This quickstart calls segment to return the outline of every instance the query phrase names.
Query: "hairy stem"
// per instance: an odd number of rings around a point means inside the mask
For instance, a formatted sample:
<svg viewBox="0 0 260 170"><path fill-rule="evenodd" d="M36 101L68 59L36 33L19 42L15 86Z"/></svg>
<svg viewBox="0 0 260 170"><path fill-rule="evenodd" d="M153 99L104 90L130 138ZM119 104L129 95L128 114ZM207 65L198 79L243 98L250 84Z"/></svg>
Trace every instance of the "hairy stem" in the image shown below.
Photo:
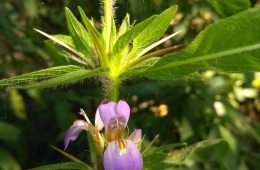
<svg viewBox="0 0 260 170"><path fill-rule="evenodd" d="M111 29L113 14L113 0L103 0L104 10L104 27L103 29L105 37L105 41L107 42L106 51L109 51L109 45L110 39Z"/></svg>
<svg viewBox="0 0 260 170"><path fill-rule="evenodd" d="M111 80L109 86L108 93L108 97L109 101L118 102L119 91L119 87L121 83L121 81L119 80Z"/></svg>

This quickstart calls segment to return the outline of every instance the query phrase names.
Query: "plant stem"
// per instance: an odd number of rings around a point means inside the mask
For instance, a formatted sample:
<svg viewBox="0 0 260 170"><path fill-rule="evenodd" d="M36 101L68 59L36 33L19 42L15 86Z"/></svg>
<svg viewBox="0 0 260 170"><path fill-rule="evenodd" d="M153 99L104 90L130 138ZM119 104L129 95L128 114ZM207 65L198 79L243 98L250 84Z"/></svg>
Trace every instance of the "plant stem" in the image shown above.
<svg viewBox="0 0 260 170"><path fill-rule="evenodd" d="M121 83L121 81L119 80L111 80L109 86L108 93L108 97L109 101L118 102L119 88L119 87Z"/></svg>
<svg viewBox="0 0 260 170"><path fill-rule="evenodd" d="M104 24L103 22L104 26L103 29L105 37L105 41L107 42L106 51L109 51L109 44L110 40L111 28L112 23L113 11L113 0L103 0L104 10Z"/></svg>
<svg viewBox="0 0 260 170"><path fill-rule="evenodd" d="M103 35L105 39L107 45L106 46L106 51L108 59L109 59L110 51L110 42L112 25L114 10L113 8L114 0L103 0L103 8L104 12L103 25L104 23L103 30ZM106 89L107 95L109 101L117 102L118 100L118 89L120 85L121 81L114 77L107 76L107 80L109 81L104 80L104 85ZM108 63L105 64L110 67L111 65L108 60Z"/></svg>

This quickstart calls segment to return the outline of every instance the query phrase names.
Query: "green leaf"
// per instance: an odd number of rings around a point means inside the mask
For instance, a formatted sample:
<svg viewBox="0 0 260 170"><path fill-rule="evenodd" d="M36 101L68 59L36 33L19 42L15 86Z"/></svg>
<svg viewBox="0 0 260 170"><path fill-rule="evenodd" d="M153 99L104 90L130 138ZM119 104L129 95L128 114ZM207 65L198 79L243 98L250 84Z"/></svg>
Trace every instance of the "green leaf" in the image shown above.
<svg viewBox="0 0 260 170"><path fill-rule="evenodd" d="M4 121L0 121L0 139L6 141L16 141L18 139L21 132L17 127L11 124L3 122Z"/></svg>
<svg viewBox="0 0 260 170"><path fill-rule="evenodd" d="M56 77L58 77L67 73L73 72L78 70L82 70L82 68L74 65L68 65L66 66L59 66L45 69L29 73L24 74L6 79L4 79L0 80L0 86L10 86L8 87L16 86L20 86L25 85L33 81L34 82L40 81Z"/></svg>
<svg viewBox="0 0 260 170"><path fill-rule="evenodd" d="M0 169L3 170L21 170L21 168L19 164L17 162L13 157L12 155L11 155L3 149L0 148Z"/></svg>
<svg viewBox="0 0 260 170"><path fill-rule="evenodd" d="M126 14L125 18L123 20L118 32L118 35L117 36L119 37L125 33L130 29L130 18L129 14Z"/></svg>
<svg viewBox="0 0 260 170"><path fill-rule="evenodd" d="M187 147L178 151L174 152L168 156L168 159L164 162L169 163L176 164L181 163L188 159L200 160L207 160L220 161L223 159L229 148L227 142L221 139L217 139L219 140L207 140L199 142L193 145ZM210 153L209 155L209 151L210 149Z"/></svg>
<svg viewBox="0 0 260 170"><path fill-rule="evenodd" d="M120 77L121 78L138 76L142 75L142 72L144 72L155 64L160 58L156 57L152 58L150 58L146 60L142 61L144 62L139 63L130 69L126 69L126 71L121 74ZM184 81L199 81L203 80L203 78L198 72L194 72L184 76L177 76L176 75L175 80ZM148 78L160 80L169 80L170 72L169 74L165 73L166 74L161 74L159 75L155 74L148 77Z"/></svg>
<svg viewBox="0 0 260 170"><path fill-rule="evenodd" d="M193 152L190 156L189 159L191 159L199 161L209 161L207 160L216 161L221 161L225 156L229 149L229 145L228 144L225 140L220 139L218 140L208 140L200 142L196 145Z"/></svg>
<svg viewBox="0 0 260 170"><path fill-rule="evenodd" d="M179 143L175 144L171 144L159 147L148 151L143 154L144 164L143 170L144 169L150 169L158 164L159 164L164 161L167 157L167 154L163 152L163 151L172 149L178 147L182 146L186 146L188 144L184 143Z"/></svg>
<svg viewBox="0 0 260 170"><path fill-rule="evenodd" d="M98 39L103 47L105 47L106 43L101 33L96 30L96 28L92 25L90 21L85 14L81 7L78 7L79 11L85 25L85 26L89 32L93 32L94 34Z"/></svg>
<svg viewBox="0 0 260 170"><path fill-rule="evenodd" d="M80 80L82 80L86 78L95 76L100 75L108 71L110 69L107 67L101 67L91 70L83 69L79 69L65 74L63 74L57 77L42 81L38 83L34 83L23 86L19 86L9 87L12 88L21 89L40 88L56 87L56 86L69 83L74 83Z"/></svg>
<svg viewBox="0 0 260 170"><path fill-rule="evenodd" d="M182 146L186 146L188 144L186 143L177 143L173 144L165 145L155 149L154 152L159 152L171 149Z"/></svg>
<svg viewBox="0 0 260 170"><path fill-rule="evenodd" d="M45 41L45 47L47 51L51 58L52 62L53 62L57 65L67 65L68 63L72 65L78 65L79 63L84 66L88 66L89 64L85 62L86 61L82 59L81 54L76 54L59 45L57 45L54 41L50 40L46 40L48 41ZM77 53L75 49L74 51ZM71 47L74 48L76 47ZM56 37L55 35L54 37ZM77 62L74 62L75 61Z"/></svg>
<svg viewBox="0 0 260 170"><path fill-rule="evenodd" d="M74 48L75 48L75 46L73 42L73 38L72 40L71 36L65 35L58 34L60 35L53 35L53 37L54 37L61 41Z"/></svg>
<svg viewBox="0 0 260 170"><path fill-rule="evenodd" d="M139 63L129 69L127 69L123 72L121 74L119 77L122 78L128 77L132 77L138 75L142 72L143 72L148 69L152 67L160 58L158 57L152 57L154 58L150 58Z"/></svg>
<svg viewBox="0 0 260 170"><path fill-rule="evenodd" d="M11 107L17 117L23 120L26 120L27 117L26 110L24 102L22 95L19 94L18 90L17 90L14 89L9 91L9 98L11 105Z"/></svg>
<svg viewBox="0 0 260 170"><path fill-rule="evenodd" d="M148 155L150 156L145 156L143 159L143 164L144 162L143 169L144 170L148 170L155 166L156 165L162 162L167 156L168 155L162 152L158 152L156 153Z"/></svg>
<svg viewBox="0 0 260 170"><path fill-rule="evenodd" d="M137 56L138 58L142 56L145 57L150 56L148 55L152 55L150 53L146 55L143 54L145 54L149 51L158 46L164 42L170 39L175 36L181 32L181 31L182 30L178 31L172 34L161 39L146 47L139 52ZM167 50L170 48L167 48L153 52L156 53L156 52L161 53L159 52L163 50Z"/></svg>
<svg viewBox="0 0 260 170"><path fill-rule="evenodd" d="M108 59L106 55L105 49L106 45L106 43L103 37L96 29L91 23L89 19L86 16L82 8L78 7L80 14L87 29L90 34L91 39L92 37L92 42L94 43L95 47L96 50L98 55L100 64L103 65L102 61L104 60L104 61L108 63ZM103 56L103 60L102 58Z"/></svg>
<svg viewBox="0 0 260 170"><path fill-rule="evenodd" d="M175 5L166 10L158 16L134 39L133 44L133 48L129 54L131 59L135 59L135 58L137 54L138 53L147 46L157 41L161 37L168 27L170 22L175 14L177 10L177 5Z"/></svg>
<svg viewBox="0 0 260 170"><path fill-rule="evenodd" d="M66 49L73 56L69 57L75 60L80 63L87 65L88 65L90 64L86 62L85 63L86 59L80 52L76 51L74 44L75 43L70 42L69 37L59 36L53 36L46 33L42 31L35 29L34 30L41 34L50 39L54 42L60 45ZM48 42L47 43L48 45Z"/></svg>
<svg viewBox="0 0 260 170"><path fill-rule="evenodd" d="M250 8L251 6L251 4L249 0L216 0L207 0L208 3L216 10L218 14L224 17L229 16L230 16L239 12L241 12Z"/></svg>
<svg viewBox="0 0 260 170"><path fill-rule="evenodd" d="M77 162L68 162L66 163L61 163L48 165L35 168L34 168L28 170L55 170L68 169L83 170L92 170L89 167L81 163Z"/></svg>
<svg viewBox="0 0 260 170"><path fill-rule="evenodd" d="M73 40L73 42L77 50L78 51L83 54L83 59L89 64L93 67L94 67L94 60L92 52L92 44L93 44L89 34L85 29L79 22L68 8L65 8L65 13L69 31L71 36Z"/></svg>
<svg viewBox="0 0 260 170"><path fill-rule="evenodd" d="M125 50L128 48L129 43L133 41L133 39L141 33L156 17L157 16L153 16L134 26L128 31L119 37L115 44L113 48L113 54L116 56L120 56L122 58L124 55Z"/></svg>
<svg viewBox="0 0 260 170"><path fill-rule="evenodd" d="M111 27L110 42L110 51L114 50L113 49L113 47L117 39L117 37L116 33L117 33L115 21L116 20L112 19Z"/></svg>
<svg viewBox="0 0 260 170"><path fill-rule="evenodd" d="M260 54L260 36L259 32L260 24L260 8L254 8L238 14L213 24L200 33L198 37L184 50L178 53L169 54L158 60L158 62L148 69L138 74L144 77L159 79L160 76L170 79L178 78L182 76L188 75L200 69L207 68L227 72L239 72L260 71L259 52Z"/></svg>

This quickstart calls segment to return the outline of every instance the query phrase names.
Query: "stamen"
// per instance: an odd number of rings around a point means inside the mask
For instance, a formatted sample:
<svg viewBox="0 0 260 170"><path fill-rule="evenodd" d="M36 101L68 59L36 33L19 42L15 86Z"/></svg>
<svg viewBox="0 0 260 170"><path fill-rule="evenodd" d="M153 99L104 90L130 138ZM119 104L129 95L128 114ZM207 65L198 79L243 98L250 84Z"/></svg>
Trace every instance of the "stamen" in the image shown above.
<svg viewBox="0 0 260 170"><path fill-rule="evenodd" d="M89 119L83 109L80 109L80 110L79 114L84 116L84 117L88 123L88 124L92 124L91 123Z"/></svg>

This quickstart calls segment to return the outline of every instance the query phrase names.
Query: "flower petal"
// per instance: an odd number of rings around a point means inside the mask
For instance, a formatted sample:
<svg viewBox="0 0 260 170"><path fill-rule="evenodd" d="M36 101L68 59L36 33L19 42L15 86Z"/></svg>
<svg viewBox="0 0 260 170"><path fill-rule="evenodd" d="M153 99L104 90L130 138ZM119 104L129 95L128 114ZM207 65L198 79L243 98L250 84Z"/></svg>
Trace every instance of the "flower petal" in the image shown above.
<svg viewBox="0 0 260 170"><path fill-rule="evenodd" d="M119 122L124 124L125 125L126 125L129 119L130 113L130 108L128 104L124 101L120 100L117 105L116 107L116 111L118 119Z"/></svg>
<svg viewBox="0 0 260 170"><path fill-rule="evenodd" d="M104 124L101 118L99 113L99 109L96 110L95 119L95 128L99 131L101 131L103 129L104 125Z"/></svg>
<svg viewBox="0 0 260 170"><path fill-rule="evenodd" d="M65 151L68 146L70 141L70 140L75 141L79 134L82 130L88 130L88 125L85 121L81 120L76 120L70 128L66 131L64 139L65 146L65 150L64 148Z"/></svg>
<svg viewBox="0 0 260 170"><path fill-rule="evenodd" d="M128 104L124 101L120 100L117 104L113 102L109 102L105 104L102 104L99 106L99 110L100 116L105 126L105 128L107 128L111 122L111 120L115 120L116 119L119 123L124 125L125 127L127 123L130 115L130 108Z"/></svg>
<svg viewBox="0 0 260 170"><path fill-rule="evenodd" d="M110 122L110 120L116 118L116 103L112 102L110 102L103 104L101 103L98 109L99 109L99 111L100 117L104 124L106 129L107 129L108 126Z"/></svg>
<svg viewBox="0 0 260 170"><path fill-rule="evenodd" d="M140 129L139 129L135 130L135 131L131 133L130 138L131 142L132 140L134 144L135 143L138 148L139 143L141 142L142 136L142 130Z"/></svg>
<svg viewBox="0 0 260 170"><path fill-rule="evenodd" d="M101 104L99 107L99 109L100 117L104 124L105 128L105 133L107 141L110 142L117 139L121 139L124 133L125 128L127 124L130 114L130 109L128 105L125 101L120 100L117 104L113 102L109 102L105 104Z"/></svg>
<svg viewBox="0 0 260 170"><path fill-rule="evenodd" d="M115 140L109 143L107 148L104 154L103 161L104 166L105 170L141 170L143 166L143 161L142 156L138 149L133 142L129 140L119 139L120 140Z"/></svg>

